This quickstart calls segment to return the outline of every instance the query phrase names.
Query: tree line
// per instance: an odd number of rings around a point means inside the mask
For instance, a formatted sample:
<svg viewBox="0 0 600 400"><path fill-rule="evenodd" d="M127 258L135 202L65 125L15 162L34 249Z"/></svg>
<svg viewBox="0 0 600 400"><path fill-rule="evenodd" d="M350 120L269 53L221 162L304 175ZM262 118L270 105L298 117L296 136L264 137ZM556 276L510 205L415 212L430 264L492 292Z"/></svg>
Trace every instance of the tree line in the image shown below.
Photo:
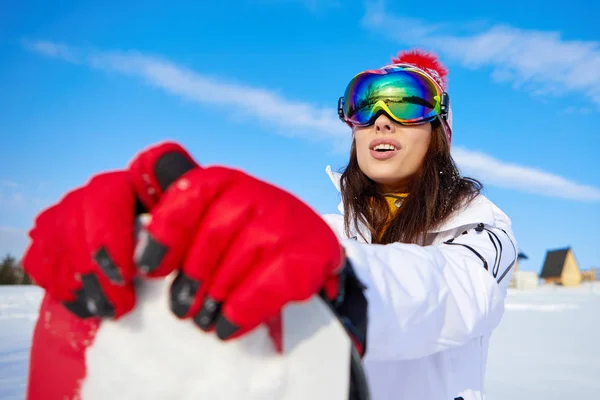
<svg viewBox="0 0 600 400"><path fill-rule="evenodd" d="M34 283L28 274L23 270L21 263L17 261L15 257L8 254L2 259L0 266L0 285L30 285Z"/></svg>

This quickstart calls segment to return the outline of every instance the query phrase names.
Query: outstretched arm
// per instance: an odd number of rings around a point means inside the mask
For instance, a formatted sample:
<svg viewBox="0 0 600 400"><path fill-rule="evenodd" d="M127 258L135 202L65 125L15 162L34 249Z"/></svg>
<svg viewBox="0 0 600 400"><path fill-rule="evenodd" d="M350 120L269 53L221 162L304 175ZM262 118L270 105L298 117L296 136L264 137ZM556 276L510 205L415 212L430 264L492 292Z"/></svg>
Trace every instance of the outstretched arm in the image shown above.
<svg viewBox="0 0 600 400"><path fill-rule="evenodd" d="M462 345L471 340L492 331L502 319L507 285L517 257L516 243L508 226L500 228L481 224L465 230L462 235L438 245L423 246L398 243L385 245L365 244L350 239L343 242L348 257L358 277L367 288L365 292L368 302L367 359L404 359L419 358L450 348Z"/></svg>

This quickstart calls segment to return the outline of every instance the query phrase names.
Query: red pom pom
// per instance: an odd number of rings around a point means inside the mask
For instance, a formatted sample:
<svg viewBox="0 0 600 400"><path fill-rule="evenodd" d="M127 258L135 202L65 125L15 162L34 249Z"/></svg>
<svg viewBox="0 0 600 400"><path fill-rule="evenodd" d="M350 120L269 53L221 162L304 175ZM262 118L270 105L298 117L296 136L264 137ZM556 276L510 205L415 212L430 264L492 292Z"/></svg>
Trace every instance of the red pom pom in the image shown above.
<svg viewBox="0 0 600 400"><path fill-rule="evenodd" d="M445 66L441 63L436 55L430 52L429 53L418 49L399 52L397 56L392 59L392 63L403 63L412 64L422 69L426 70L428 69L436 71L443 83L444 88L447 86L447 81L448 71Z"/></svg>

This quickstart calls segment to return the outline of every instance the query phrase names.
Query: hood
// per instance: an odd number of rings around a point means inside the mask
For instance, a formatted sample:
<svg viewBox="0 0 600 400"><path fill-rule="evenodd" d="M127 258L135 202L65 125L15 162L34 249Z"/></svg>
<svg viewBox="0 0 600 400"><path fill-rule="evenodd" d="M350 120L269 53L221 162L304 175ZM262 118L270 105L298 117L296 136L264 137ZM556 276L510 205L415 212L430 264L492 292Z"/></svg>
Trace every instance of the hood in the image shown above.
<svg viewBox="0 0 600 400"><path fill-rule="evenodd" d="M341 195L341 173L333 171L330 165L329 167L329 164L326 168L326 172L337 190ZM338 211L342 214L344 214L344 209L342 200L338 205Z"/></svg>

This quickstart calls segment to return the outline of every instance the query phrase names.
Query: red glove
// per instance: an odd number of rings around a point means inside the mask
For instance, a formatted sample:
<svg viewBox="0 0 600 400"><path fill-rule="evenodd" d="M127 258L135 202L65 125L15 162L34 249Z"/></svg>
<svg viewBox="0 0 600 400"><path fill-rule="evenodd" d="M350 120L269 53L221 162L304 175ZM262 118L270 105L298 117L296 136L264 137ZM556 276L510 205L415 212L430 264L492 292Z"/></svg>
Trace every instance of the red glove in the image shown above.
<svg viewBox="0 0 600 400"><path fill-rule="evenodd" d="M30 234L32 241L23 261L23 266L30 276L56 300L61 302L72 312L80 317L119 317L131 310L135 303L135 298L132 281L136 273L133 257L134 245L134 222L137 213L151 210L171 183L196 165L187 152L177 144L165 143L151 148L139 154L133 161L129 169L97 175L84 186L70 192L62 200L39 215Z"/></svg>
<svg viewBox="0 0 600 400"><path fill-rule="evenodd" d="M134 262L134 224L136 215L146 211L152 214L147 241L140 246L139 265L152 276L164 275L177 268L182 270L172 286L172 308L177 316L192 317L204 330L216 325L218 335L223 338L237 336L273 316L289 301L305 299L323 289L329 299L338 298L344 287L336 274L342 263L342 253L336 238L324 221L305 205L281 190L236 171L223 168L201 169L179 145L167 143L153 147L139 154L133 161L129 169L98 175L85 185L69 193L57 204L44 211L37 219L30 234L32 241L23 261L24 268L46 292L33 335L27 393L28 400L76 397L80 383L86 374L85 350L93 340L101 317L119 318L135 306L135 298L132 281L138 271Z"/></svg>
<svg viewBox="0 0 600 400"><path fill-rule="evenodd" d="M163 276L176 269L180 271L171 288L171 309L180 318L192 318L200 328L207 331L215 328L217 336L222 339L237 337L275 316L287 302L305 300L325 288L329 297L337 296L337 274L343 266L343 251L335 235L321 217L295 197L284 191L239 171L221 167L202 168L198 167L173 184L153 210L141 254L136 261L140 268L151 276Z"/></svg>
<svg viewBox="0 0 600 400"><path fill-rule="evenodd" d="M31 233L32 243L23 260L24 268L37 283L79 317L121 317L136 304L132 279L138 274L133 260L135 216L142 212L151 212L150 234L138 262L141 271L151 276L163 276L181 267L181 273L172 286L172 310L179 317L191 317L203 329L208 330L217 322L217 335L222 338L238 336L275 315L287 302L304 300L324 288L330 299L338 295L338 276L343 264L342 250L334 234L320 217L307 206L288 193L236 170L218 167L200 168L180 145L167 143L147 149L136 157L128 170L105 173L94 177L88 184L69 193L57 204L42 213Z"/></svg>

